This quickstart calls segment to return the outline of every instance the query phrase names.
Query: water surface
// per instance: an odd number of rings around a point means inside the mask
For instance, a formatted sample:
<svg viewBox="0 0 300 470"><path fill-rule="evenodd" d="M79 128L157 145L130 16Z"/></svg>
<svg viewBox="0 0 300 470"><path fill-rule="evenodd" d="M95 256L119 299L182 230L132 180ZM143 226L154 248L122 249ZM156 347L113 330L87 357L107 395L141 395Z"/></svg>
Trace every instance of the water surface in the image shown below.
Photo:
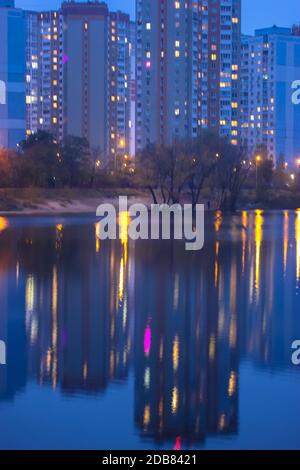
<svg viewBox="0 0 300 470"><path fill-rule="evenodd" d="M124 230L122 240L101 242L97 238L98 226L91 217L26 217L0 218L0 339L7 343L7 366L0 366L0 449L300 449L299 419L300 415L300 368L291 363L291 343L300 336L300 212L267 212L257 211L228 216L217 213L206 217L206 238L204 251L194 253L185 251L184 243L176 241L129 241ZM126 226L127 216L121 221Z"/></svg>

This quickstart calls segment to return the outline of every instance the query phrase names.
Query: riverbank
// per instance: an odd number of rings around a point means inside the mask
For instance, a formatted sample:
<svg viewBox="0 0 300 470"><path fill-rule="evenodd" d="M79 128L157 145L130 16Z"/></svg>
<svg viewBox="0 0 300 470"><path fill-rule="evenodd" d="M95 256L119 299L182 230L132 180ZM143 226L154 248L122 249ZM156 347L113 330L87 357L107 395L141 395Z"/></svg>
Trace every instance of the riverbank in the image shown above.
<svg viewBox="0 0 300 470"><path fill-rule="evenodd" d="M132 188L119 188L83 189L75 188L55 189L28 188L24 189L0 189L0 215L38 215L43 214L52 215L95 214L98 204L107 203L118 205L118 196L128 196L129 204L138 203L143 203L149 206L153 203L152 197L148 191ZM238 210L264 209L265 210L294 210L300 207L300 195L289 191L278 191L272 190L264 193L259 200L257 200L255 191L244 191L240 198L240 201L237 207ZM200 202L206 204L210 200L210 210L216 210L217 208L207 193ZM187 200L183 203L188 203L191 201Z"/></svg>
<svg viewBox="0 0 300 470"><path fill-rule="evenodd" d="M149 193L133 189L118 189L120 190L104 189L51 189L30 188L26 189L0 189L0 215L8 215L57 214L74 214L78 213L85 214L95 214L98 204L107 203L117 204L118 195L123 195L128 197L131 203L136 202L143 202L147 204L152 202Z"/></svg>

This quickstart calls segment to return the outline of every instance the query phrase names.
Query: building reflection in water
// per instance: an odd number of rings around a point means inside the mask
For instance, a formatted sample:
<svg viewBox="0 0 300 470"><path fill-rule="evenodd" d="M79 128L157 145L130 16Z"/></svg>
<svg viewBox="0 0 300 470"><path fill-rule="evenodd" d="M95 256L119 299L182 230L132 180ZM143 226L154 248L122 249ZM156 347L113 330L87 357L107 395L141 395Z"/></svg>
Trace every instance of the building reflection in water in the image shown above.
<svg viewBox="0 0 300 470"><path fill-rule="evenodd" d="M298 317L299 297L295 295L300 279L300 212L268 213L257 211L228 217L219 213L207 220L205 249L198 253L186 252L181 242L133 242L127 238L128 213L120 214L121 240L99 242L99 225L93 222L76 224L67 219L55 224L41 224L31 228L21 224L15 227L5 218L0 220L0 296L1 300L0 337L7 342L7 366L0 369L0 396L2 400L12 399L24 390L28 382L35 382L69 396L76 394L96 394L105 392L112 383L126 384L131 368L134 372L134 418L141 435L158 441L171 440L176 448L202 441L209 434L237 434L239 430L239 368L242 361L249 361L257 367L274 370L290 368L290 345L300 332Z"/></svg>

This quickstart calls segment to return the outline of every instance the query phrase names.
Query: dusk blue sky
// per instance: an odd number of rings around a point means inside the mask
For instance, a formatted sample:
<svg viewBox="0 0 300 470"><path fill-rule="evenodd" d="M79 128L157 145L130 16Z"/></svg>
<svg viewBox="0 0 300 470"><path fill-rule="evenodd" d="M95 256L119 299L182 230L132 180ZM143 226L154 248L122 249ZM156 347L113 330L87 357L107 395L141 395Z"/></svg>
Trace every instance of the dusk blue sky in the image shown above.
<svg viewBox="0 0 300 470"><path fill-rule="evenodd" d="M251 34L256 28L265 27L275 24L282 26L288 26L300 21L300 9L299 0L287 0L283 3L282 0L242 0L243 8L242 29L244 33ZM44 9L56 8L61 4L61 0L16 0L16 6L24 8L41 10ZM106 0L112 9L121 9L124 11L129 12L133 17L135 6L135 0Z"/></svg>

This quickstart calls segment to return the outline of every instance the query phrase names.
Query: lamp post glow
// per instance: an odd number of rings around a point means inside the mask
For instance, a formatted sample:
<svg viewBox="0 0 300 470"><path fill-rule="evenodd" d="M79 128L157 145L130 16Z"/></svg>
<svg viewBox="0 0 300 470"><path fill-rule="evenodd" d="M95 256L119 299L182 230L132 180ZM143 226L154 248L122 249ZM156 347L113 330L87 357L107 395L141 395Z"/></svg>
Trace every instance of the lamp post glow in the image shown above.
<svg viewBox="0 0 300 470"><path fill-rule="evenodd" d="M255 159L256 165L256 193L258 190L258 166L262 159L260 155L257 155Z"/></svg>

